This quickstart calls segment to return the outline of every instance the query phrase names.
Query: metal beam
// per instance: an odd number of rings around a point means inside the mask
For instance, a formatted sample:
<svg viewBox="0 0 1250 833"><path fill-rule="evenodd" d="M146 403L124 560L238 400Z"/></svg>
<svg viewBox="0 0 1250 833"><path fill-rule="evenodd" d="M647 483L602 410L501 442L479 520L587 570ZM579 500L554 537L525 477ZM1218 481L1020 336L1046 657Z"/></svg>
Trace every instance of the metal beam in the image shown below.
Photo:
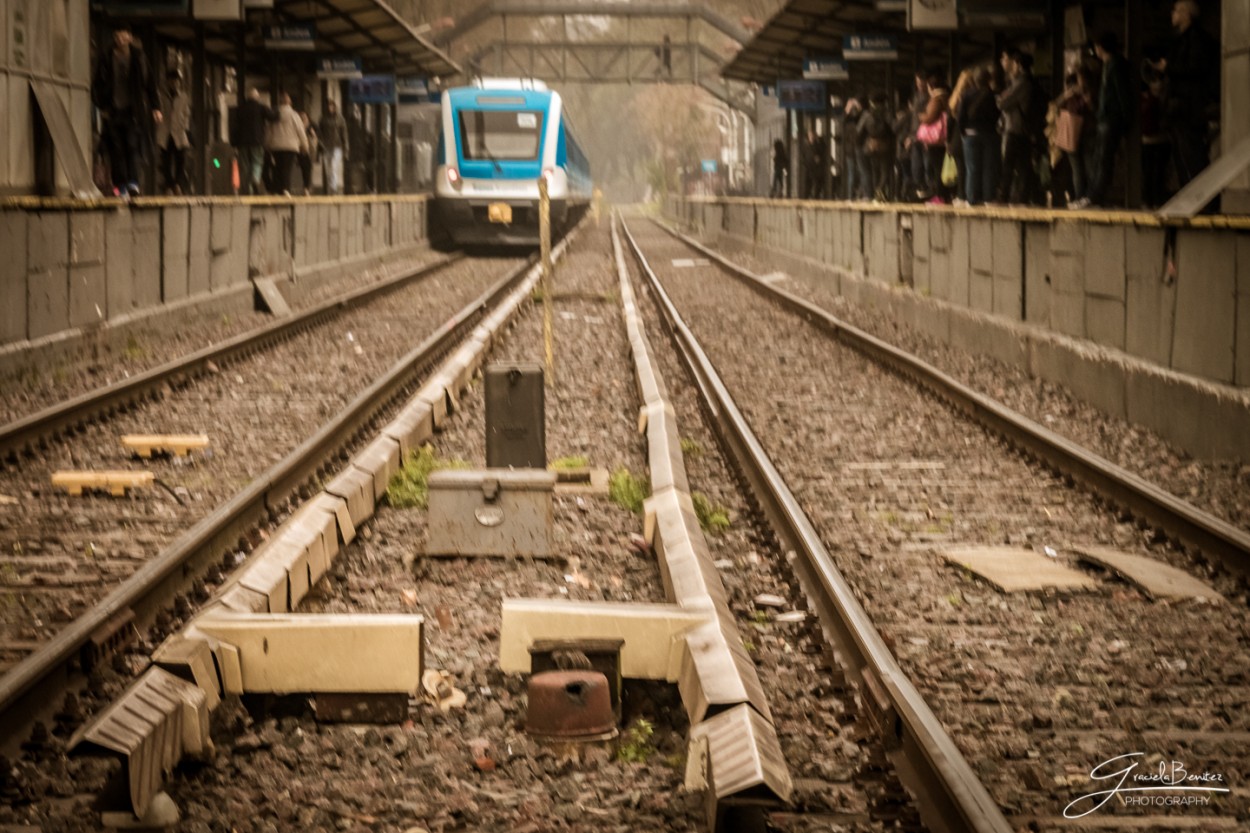
<svg viewBox="0 0 1250 833"><path fill-rule="evenodd" d="M649 3L589 2L552 2L524 3L513 0L493 0L462 19L458 26L446 32L439 40L443 43L449 43L462 37L497 16L523 17L582 17L587 16L621 18L697 18L744 46L750 39L750 33L725 18L704 4L695 2Z"/></svg>

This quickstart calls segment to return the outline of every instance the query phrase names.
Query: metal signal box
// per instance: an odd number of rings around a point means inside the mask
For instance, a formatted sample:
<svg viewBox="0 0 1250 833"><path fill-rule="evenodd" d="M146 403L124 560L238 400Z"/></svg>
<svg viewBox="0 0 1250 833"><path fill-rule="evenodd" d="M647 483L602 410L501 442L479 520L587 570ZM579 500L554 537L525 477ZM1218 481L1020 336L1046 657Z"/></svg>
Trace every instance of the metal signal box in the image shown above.
<svg viewBox="0 0 1250 833"><path fill-rule="evenodd" d="M486 464L490 468L523 468L544 469L547 464L545 445L545 402L543 370L541 364L531 363L495 364L487 367L485 377Z"/></svg>
<svg viewBox="0 0 1250 833"><path fill-rule="evenodd" d="M483 470L443 470L432 473L428 479L429 499L427 554L437 556L518 556L545 558L554 556L553 494L556 480L556 473L541 469L487 469Z"/></svg>

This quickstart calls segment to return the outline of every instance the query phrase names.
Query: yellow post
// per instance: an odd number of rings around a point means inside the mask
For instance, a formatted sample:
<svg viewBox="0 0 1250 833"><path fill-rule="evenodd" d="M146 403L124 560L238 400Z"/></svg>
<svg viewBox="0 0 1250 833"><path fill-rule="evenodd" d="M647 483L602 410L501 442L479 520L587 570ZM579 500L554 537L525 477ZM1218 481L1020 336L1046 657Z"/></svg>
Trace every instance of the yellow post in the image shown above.
<svg viewBox="0 0 1250 833"><path fill-rule="evenodd" d="M603 193L597 186L593 191L591 211L595 222L596 228L600 227Z"/></svg>
<svg viewBox="0 0 1250 833"><path fill-rule="evenodd" d="M552 261L551 254L551 218L548 182L545 176L539 176L539 192L540 198L539 215L541 262L541 272L540 283L543 302L543 329L546 377L549 384L554 384L554 348L553 317L553 298L551 288Z"/></svg>

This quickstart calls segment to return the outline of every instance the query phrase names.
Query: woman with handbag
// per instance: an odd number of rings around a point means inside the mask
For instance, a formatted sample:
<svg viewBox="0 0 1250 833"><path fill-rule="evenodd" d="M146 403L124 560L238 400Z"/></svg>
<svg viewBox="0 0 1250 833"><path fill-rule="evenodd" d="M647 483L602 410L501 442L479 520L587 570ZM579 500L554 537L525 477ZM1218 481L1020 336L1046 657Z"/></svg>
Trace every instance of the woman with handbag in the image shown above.
<svg viewBox="0 0 1250 833"><path fill-rule="evenodd" d="M1088 195L1087 146L1085 125L1092 110L1092 83L1088 72L1082 68L1079 72L1068 77L1064 92L1058 103L1059 108L1056 128L1055 145L1066 155L1072 175L1072 190L1069 203L1084 200Z"/></svg>
<svg viewBox="0 0 1250 833"><path fill-rule="evenodd" d="M935 73L928 78L929 100L925 110L921 116L917 137L924 147L925 169L925 186L931 202L937 204L945 204L942 195L941 171L947 152L947 142L949 131L948 91L945 82Z"/></svg>

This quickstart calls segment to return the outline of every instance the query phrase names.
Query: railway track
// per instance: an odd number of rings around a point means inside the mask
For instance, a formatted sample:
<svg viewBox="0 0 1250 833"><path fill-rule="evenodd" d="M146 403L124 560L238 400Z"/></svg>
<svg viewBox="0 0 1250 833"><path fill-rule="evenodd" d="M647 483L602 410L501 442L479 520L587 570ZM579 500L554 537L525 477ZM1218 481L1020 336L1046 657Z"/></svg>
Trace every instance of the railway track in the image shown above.
<svg viewBox="0 0 1250 833"><path fill-rule="evenodd" d="M842 659L853 667L873 667L862 637L847 628L849 600L859 600L885 640L877 660L897 659L902 672L870 673L866 687L906 763L900 764L929 824L971 830L976 823L1060 830L1066 812L1092 811L1099 785L1090 770L1117 755L1145 754L1127 761L1186 760L1192 769L1232 778L1244 771L1250 635L1241 605L1180 598L1156 602L1137 586L1109 583L1072 554L1096 546L1141 552L1193 574L1206 575L1203 559L1164 542L1175 537L1228 569L1215 575L1215 587L1237 598L1246 535L1079 449L794 296L785 295L689 240L649 228L638 239L688 326L672 324L686 350L700 359L703 349L725 376L724 388L704 369L701 387L736 396L762 441L752 442L736 427L724 429L736 461L752 485L766 480L736 449L765 450L794 489L794 501L765 497L760 503L777 528L788 529L802 506L812 513L809 527L832 556L810 558L798 533L782 533L811 600ZM1086 589L1005 593L962 568L947 566L941 554L985 544L1036 549L1091 580ZM931 765L953 760L912 728L915 713L892 687L909 677L932 707L934 733L948 735L972 766L956 790ZM1190 809L1198 826L1233 830L1247 817L1244 796L1204 792L1211 802ZM1104 826L1172 822L1126 802L1096 808ZM719 401L708 409L718 424L733 425L729 407ZM831 563L844 572L849 586L838 586L821 570ZM1226 644L1207 646L1209 628L1229 635ZM1070 485L1073 479L1099 496L1093 500ZM689 345L692 333L705 340L701 349ZM1149 527L1139 533L1133 515Z"/></svg>
<svg viewBox="0 0 1250 833"><path fill-rule="evenodd" d="M2 434L9 465L0 474L0 493L22 495L22 513L5 516L0 535L5 565L5 644L9 665L0 681L0 714L5 714L3 748L12 748L30 715L61 701L48 693L61 690L109 651L109 644L160 617L168 628L168 603L175 592L206 599L205 576L217 580L259 540L255 529L277 515L398 398L402 396L522 278L532 261L465 262L455 257L320 305L295 316L7 426ZM179 433L199 430L213 436L211 457L154 461L150 465L170 487L116 501L52 495L46 480L53 467L135 468L117 440L124 433ZM433 333L414 349L412 331ZM175 609L188 607L185 596Z"/></svg>
<svg viewBox="0 0 1250 833"><path fill-rule="evenodd" d="M419 698L409 703L407 722L367 729L318 723L309 714L256 715L229 699L214 716L215 763L173 771L165 787L188 821L215 829L316 829L353 824L383 828L554 830L602 829L729 830L735 821L765 821L778 831L1065 829L1064 807L1098 788L1088 770L1121 750L1169 754L1198 771L1244 772L1249 637L1239 606L1179 600L1163 604L1077 564L1066 545L1082 541L1144 548L1177 565L1195 566L1192 558L994 440L955 409L726 278L709 258L651 226L634 230L650 269L610 261L608 234L590 231L561 269L553 297L557 373L548 389L548 456L610 469L631 489L650 470L647 522L594 492L556 494L557 559L427 558L428 515L381 501L298 608L304 614L420 613L425 619L425 661L466 697L447 712ZM501 668L501 642L515 641L499 611L520 596L530 604L667 605L715 617L719 636L696 646L720 644L744 690L718 699L724 681L685 670L675 686L632 680L623 689L621 736L605 746L550 747L527 735L525 681ZM940 559L941 550L986 541L1058 547L1055 561L1087 574L1093 589L1005 593ZM102 783L104 772L87 761L63 764L54 740L23 758L21 773L68 772L63 801L43 800L30 815L5 821L58 823ZM435 457L479 466L485 453L483 392L471 385L432 442ZM524 362L543 355L543 329L536 306L528 305L506 338L493 340L493 358ZM701 505L705 561L688 571L664 506ZM1234 829L1247 812L1242 794L1192 810L1199 829ZM1094 822L1109 830L1175 818L1120 805L1099 808ZM1168 645L1168 637L1194 638L1201 627L1220 628L1229 638L1218 646ZM714 726L743 718L730 759ZM109 672L88 711L97 712L120 687ZM690 760L711 759L705 791ZM648 425L645 442L636 435L639 399ZM1215 586L1229 594L1238 580L1222 574ZM770 345L763 355L749 341L758 335ZM661 346L664 331L673 333L676 351ZM636 538L646 527L654 552Z"/></svg>

